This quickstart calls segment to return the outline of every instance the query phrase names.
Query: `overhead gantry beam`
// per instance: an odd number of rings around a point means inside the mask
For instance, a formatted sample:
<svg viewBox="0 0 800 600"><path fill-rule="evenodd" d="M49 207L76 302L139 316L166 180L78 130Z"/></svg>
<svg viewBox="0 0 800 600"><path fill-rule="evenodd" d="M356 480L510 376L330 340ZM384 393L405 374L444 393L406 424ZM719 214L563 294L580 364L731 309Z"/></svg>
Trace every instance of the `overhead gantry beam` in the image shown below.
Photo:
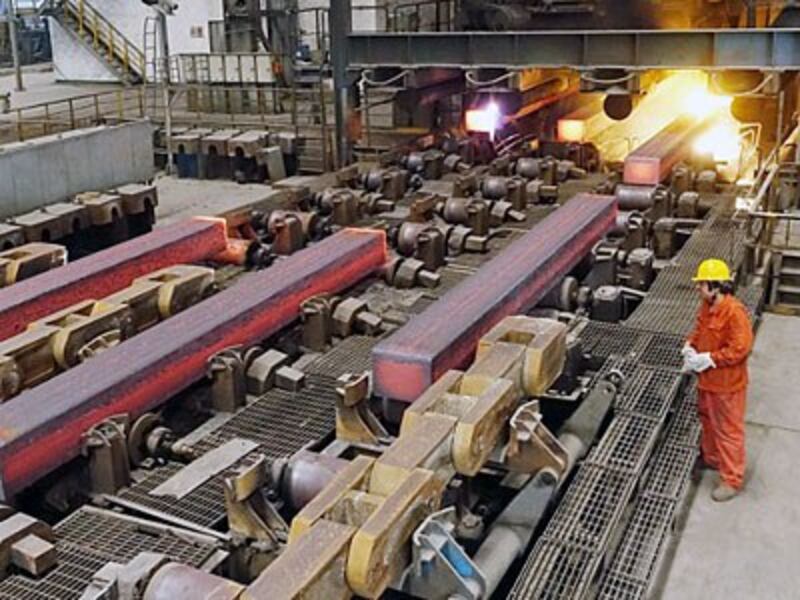
<svg viewBox="0 0 800 600"><path fill-rule="evenodd" d="M347 60L350 68L400 67L404 68L451 67L478 68L572 68L576 69L619 68L630 70L669 69L710 69L800 70L800 29L764 29L757 29L546 31L508 32L441 32L405 33L355 32L348 35Z"/></svg>

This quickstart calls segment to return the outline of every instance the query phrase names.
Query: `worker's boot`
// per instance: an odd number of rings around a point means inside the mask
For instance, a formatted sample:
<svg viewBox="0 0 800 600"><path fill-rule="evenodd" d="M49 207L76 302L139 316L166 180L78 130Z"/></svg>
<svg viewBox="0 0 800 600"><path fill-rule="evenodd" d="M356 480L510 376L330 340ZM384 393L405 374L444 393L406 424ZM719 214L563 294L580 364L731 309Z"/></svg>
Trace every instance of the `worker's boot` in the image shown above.
<svg viewBox="0 0 800 600"><path fill-rule="evenodd" d="M716 487L712 492L711 496L714 501L719 502L725 502L731 500L739 494L739 490L731 487L726 484L721 482Z"/></svg>

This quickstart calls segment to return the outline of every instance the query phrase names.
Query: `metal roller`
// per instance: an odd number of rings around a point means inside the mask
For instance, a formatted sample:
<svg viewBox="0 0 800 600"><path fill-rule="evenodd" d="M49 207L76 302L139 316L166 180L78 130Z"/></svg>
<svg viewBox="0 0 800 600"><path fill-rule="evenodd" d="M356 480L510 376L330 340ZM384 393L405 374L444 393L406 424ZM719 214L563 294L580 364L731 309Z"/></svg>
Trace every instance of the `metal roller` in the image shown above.
<svg viewBox="0 0 800 600"><path fill-rule="evenodd" d="M651 208L655 205L657 198L657 194L660 188L657 186L643 186L635 185L621 184L617 186L615 193L620 211L645 211Z"/></svg>

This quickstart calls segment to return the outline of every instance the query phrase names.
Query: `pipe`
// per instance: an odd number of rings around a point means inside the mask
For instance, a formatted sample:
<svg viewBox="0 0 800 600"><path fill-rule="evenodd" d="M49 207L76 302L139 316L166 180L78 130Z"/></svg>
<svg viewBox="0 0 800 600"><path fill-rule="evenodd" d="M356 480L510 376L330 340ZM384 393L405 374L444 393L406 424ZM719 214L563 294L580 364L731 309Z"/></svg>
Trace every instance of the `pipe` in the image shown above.
<svg viewBox="0 0 800 600"><path fill-rule="evenodd" d="M278 473L273 476L279 483L282 497L294 511L299 511L330 483L335 476L350 464L350 461L333 456L302 450L293 455L290 459L281 466L276 466Z"/></svg>
<svg viewBox="0 0 800 600"><path fill-rule="evenodd" d="M608 381L602 379L594 387L579 408L561 428L558 438L567 451L568 463L560 478L547 471L540 471L528 482L495 521L473 559L486 580L485 598L491 597L515 560L523 554L550 503L554 499L561 484L580 458L584 456L597 434L611 407L618 388Z"/></svg>
<svg viewBox="0 0 800 600"><path fill-rule="evenodd" d="M657 186L646 186L619 184L616 188L615 193L620 211L645 211L655 206Z"/></svg>
<svg viewBox="0 0 800 600"><path fill-rule="evenodd" d="M235 582L184 564L174 563L168 563L162 567L153 575L144 591L143 600L238 600L245 591L245 587Z"/></svg>
<svg viewBox="0 0 800 600"><path fill-rule="evenodd" d="M9 35L12 52L12 57L15 74L16 87L16 91L20 92L24 91L22 71L19 54L17 30L17 25L16 21L17 17L16 4L15 0L10 0L8 10L8 15Z"/></svg>

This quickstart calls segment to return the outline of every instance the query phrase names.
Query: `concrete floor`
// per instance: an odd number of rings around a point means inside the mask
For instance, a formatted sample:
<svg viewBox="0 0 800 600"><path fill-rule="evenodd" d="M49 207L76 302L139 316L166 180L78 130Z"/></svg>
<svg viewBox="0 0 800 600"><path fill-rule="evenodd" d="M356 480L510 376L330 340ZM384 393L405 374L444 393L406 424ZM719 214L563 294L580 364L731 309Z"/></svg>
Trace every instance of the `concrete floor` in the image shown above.
<svg viewBox="0 0 800 600"><path fill-rule="evenodd" d="M8 69L0 70L0 95L10 92L11 109L47 102L50 102L111 89L118 87L114 84L81 84L57 83L51 65L34 65L23 69L23 82L25 90L21 92L15 91L16 80L13 71Z"/></svg>
<svg viewBox="0 0 800 600"><path fill-rule="evenodd" d="M156 212L158 225L165 225L197 215L208 216L222 215L227 212L245 206L263 210L278 208L275 191L270 185L256 184L239 184L232 181L215 180L180 179L173 177L160 176L155 181L159 195L159 205Z"/></svg>
<svg viewBox="0 0 800 600"><path fill-rule="evenodd" d="M747 418L747 442L748 462L745 493L728 503L719 504L710 500L710 493L717 482L717 474L708 470L693 491L683 530L677 531L674 552L661 596L664 600L711 599L729 600L763 598L771 600L797 598L800 592L800 479L797 475L797 462L800 455L800 363L800 318L765 314L751 360L751 386L749 392Z"/></svg>

